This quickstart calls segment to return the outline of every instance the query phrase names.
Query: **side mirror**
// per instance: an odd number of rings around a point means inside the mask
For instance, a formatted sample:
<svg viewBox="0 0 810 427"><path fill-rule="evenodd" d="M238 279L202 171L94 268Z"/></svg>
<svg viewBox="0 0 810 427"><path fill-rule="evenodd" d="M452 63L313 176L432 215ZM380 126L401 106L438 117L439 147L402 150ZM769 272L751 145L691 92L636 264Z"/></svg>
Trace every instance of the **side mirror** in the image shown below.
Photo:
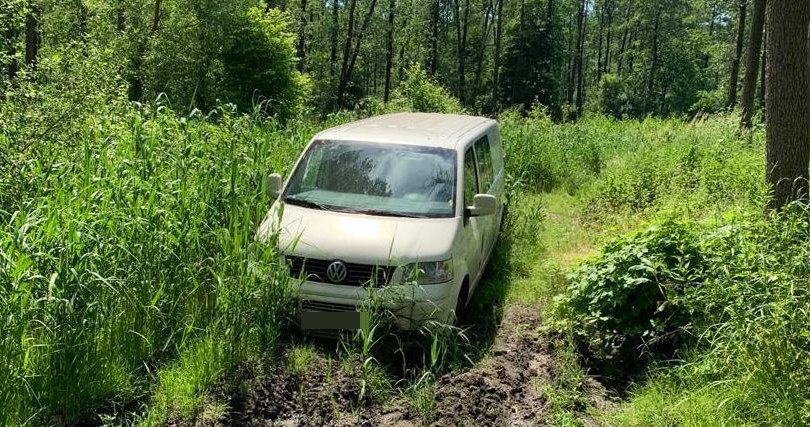
<svg viewBox="0 0 810 427"><path fill-rule="evenodd" d="M274 173L270 175L269 174L267 184L268 192L272 198L277 198L280 194L283 187L283 180L280 174Z"/></svg>
<svg viewBox="0 0 810 427"><path fill-rule="evenodd" d="M489 215L495 214L497 211L497 199L494 195L486 194L476 194L473 199L473 205L466 208L467 212L470 217Z"/></svg>

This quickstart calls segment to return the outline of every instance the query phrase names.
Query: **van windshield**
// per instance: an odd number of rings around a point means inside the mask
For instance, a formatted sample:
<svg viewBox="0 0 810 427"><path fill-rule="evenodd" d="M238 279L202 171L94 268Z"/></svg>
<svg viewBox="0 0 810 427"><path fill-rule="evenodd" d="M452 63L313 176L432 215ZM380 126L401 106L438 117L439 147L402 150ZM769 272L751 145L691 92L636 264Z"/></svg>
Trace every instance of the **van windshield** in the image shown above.
<svg viewBox="0 0 810 427"><path fill-rule="evenodd" d="M454 216L455 208L456 155L454 150L420 146L338 141L316 141L310 146L291 177L283 198L284 202L309 208L388 216L436 218Z"/></svg>

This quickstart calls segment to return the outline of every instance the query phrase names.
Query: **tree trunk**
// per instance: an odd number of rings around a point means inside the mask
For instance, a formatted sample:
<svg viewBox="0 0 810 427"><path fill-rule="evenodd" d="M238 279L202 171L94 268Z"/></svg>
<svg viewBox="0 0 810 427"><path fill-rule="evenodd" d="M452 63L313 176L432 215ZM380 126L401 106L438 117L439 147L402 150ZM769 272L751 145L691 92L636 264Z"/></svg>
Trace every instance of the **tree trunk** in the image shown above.
<svg viewBox="0 0 810 427"><path fill-rule="evenodd" d="M6 30L7 54L10 59L7 70L8 79L13 80L17 75L19 66L16 57L17 52L16 47L18 32L16 28L10 24Z"/></svg>
<svg viewBox="0 0 810 427"><path fill-rule="evenodd" d="M622 75L625 52L628 45L628 39L630 35L630 29L631 27L630 22L632 7L632 1L628 1L625 17L624 25L624 29L622 37L618 59L617 71L619 76Z"/></svg>
<svg viewBox="0 0 810 427"><path fill-rule="evenodd" d="M79 11L79 37L83 42L87 41L88 15L88 11L86 6L83 0L77 0L77 4Z"/></svg>
<svg viewBox="0 0 810 427"><path fill-rule="evenodd" d="M597 49L598 56L597 59L597 66L595 79L595 83L598 83L601 78L603 63L603 48L604 32L606 8L606 1L601 1L599 16L599 21Z"/></svg>
<svg viewBox="0 0 810 427"><path fill-rule="evenodd" d="M477 97L481 86L481 82L483 71L483 66L489 34L492 24L492 22L490 18L493 7L492 0L488 0L483 3L483 15L481 43L477 53L477 58L476 65L473 88L473 92L469 95L471 99L475 100Z"/></svg>
<svg viewBox="0 0 810 427"><path fill-rule="evenodd" d="M577 49L575 61L576 89L576 105L577 117L581 117L583 112L584 106L584 51L587 21L586 8L588 0L583 0L578 11L577 22L578 28L577 45Z"/></svg>
<svg viewBox="0 0 810 427"><path fill-rule="evenodd" d="M607 25L606 46L605 61L603 65L603 73L611 73L611 67L612 59L611 55L612 51L612 33L613 17L615 10L615 3L611 0L608 5L607 18Z"/></svg>
<svg viewBox="0 0 810 427"><path fill-rule="evenodd" d="M396 0L389 0L388 19L388 24L386 40L386 59L384 89L384 102L388 103L390 99L391 85L391 75L393 63L394 39L395 12L396 10Z"/></svg>
<svg viewBox="0 0 810 427"><path fill-rule="evenodd" d="M648 78L647 97L645 104L649 105L653 98L654 87L655 83L655 77L658 65L659 45L659 31L661 10L659 6L656 10L653 32L653 36L651 60L650 70Z"/></svg>
<svg viewBox="0 0 810 427"><path fill-rule="evenodd" d="M568 106L572 106L574 104L575 82L575 71L576 63L574 59L576 55L576 47L579 45L574 43L573 30L574 17L573 14L568 14L568 20L567 31L568 37L566 37L568 43L567 52L567 67L566 65L567 75L565 76L566 84L566 102Z"/></svg>
<svg viewBox="0 0 810 427"><path fill-rule="evenodd" d="M498 108L498 99L500 70L502 37L503 27L503 6L504 0L497 0L497 20L496 25L494 54L493 71L492 94L492 100L493 112L497 112Z"/></svg>
<svg viewBox="0 0 810 427"><path fill-rule="evenodd" d="M808 65L808 24L810 20L810 9L804 1L788 0L769 0L766 7L767 21L774 25L768 25L767 45L766 142L766 178L774 193L769 205L773 209L780 209L786 204L794 200L807 200L808 154L810 139L810 69Z"/></svg>
<svg viewBox="0 0 810 427"><path fill-rule="evenodd" d="M151 31L152 33L156 32L159 28L160 21L162 13L161 10L161 0L155 0L155 6L153 15L153 19Z"/></svg>
<svg viewBox="0 0 810 427"><path fill-rule="evenodd" d="M732 61L731 74L729 85L727 101L727 106L730 108L734 108L736 104L740 63L744 44L744 39L746 20L747 0L740 0L739 7L739 17L737 30L735 55Z"/></svg>
<svg viewBox="0 0 810 427"><path fill-rule="evenodd" d="M300 14L297 45L297 58L298 56L297 68L300 72L304 70L304 66L306 53L305 49L306 33L306 26L307 22L306 18L307 6L307 0L300 0Z"/></svg>
<svg viewBox="0 0 810 427"><path fill-rule="evenodd" d="M40 29L41 11L38 5L31 5L25 20L25 61L26 67L30 70L35 69L37 64L40 41Z"/></svg>
<svg viewBox="0 0 810 427"><path fill-rule="evenodd" d="M344 55L342 71L338 89L337 100L338 107L342 107L346 88L350 79L355 66L357 57L359 53L362 41L367 31L367 29L373 15L377 0L372 0L367 14L355 41L355 45L353 49L351 47L351 40L353 36L354 28L354 17L356 5L356 0L351 0L349 26L346 43L344 50Z"/></svg>
<svg viewBox="0 0 810 427"><path fill-rule="evenodd" d="M435 76L438 68L438 31L441 9L441 5L440 0L434 0L431 4L430 23L429 48L428 57L426 63L426 71L431 76Z"/></svg>
<svg viewBox="0 0 810 427"><path fill-rule="evenodd" d="M460 9L460 0L454 0L454 17L457 35L458 85L457 95L463 103L466 99L465 95L466 83L466 51L468 24L468 20L469 0L465 1L464 11L463 16Z"/></svg>
<svg viewBox="0 0 810 427"><path fill-rule="evenodd" d="M351 43L353 39L353 35L354 29L356 4L357 0L349 0L348 20L347 27L346 37L344 45L342 63L337 95L337 108L341 108L343 105L343 98L348 80L346 77L348 68L351 51Z"/></svg>
<svg viewBox="0 0 810 427"><path fill-rule="evenodd" d="M334 76L336 72L339 30L339 1L333 0L332 5L332 17L331 40L330 63L330 75Z"/></svg>
<svg viewBox="0 0 810 427"><path fill-rule="evenodd" d="M708 33L709 39L711 39L713 35L718 12L715 6L711 6L711 16ZM703 61L702 68L704 69L708 68L710 59L710 55L707 51L703 56Z"/></svg>
<svg viewBox="0 0 810 427"><path fill-rule="evenodd" d="M126 27L125 14L125 4L123 0L119 0L118 5L116 8L116 31L120 33L125 31Z"/></svg>
<svg viewBox="0 0 810 427"><path fill-rule="evenodd" d="M764 16L765 0L754 0L754 6L746 69L744 79L741 101L742 112L741 121L741 127L747 129L751 128L754 105L754 99L759 69L760 54L764 22Z"/></svg>
<svg viewBox="0 0 810 427"><path fill-rule="evenodd" d="M763 36L761 59L759 82L758 94L757 95L759 108L765 109L765 105L766 77L767 55L767 27L768 25L766 21L764 25L765 29Z"/></svg>

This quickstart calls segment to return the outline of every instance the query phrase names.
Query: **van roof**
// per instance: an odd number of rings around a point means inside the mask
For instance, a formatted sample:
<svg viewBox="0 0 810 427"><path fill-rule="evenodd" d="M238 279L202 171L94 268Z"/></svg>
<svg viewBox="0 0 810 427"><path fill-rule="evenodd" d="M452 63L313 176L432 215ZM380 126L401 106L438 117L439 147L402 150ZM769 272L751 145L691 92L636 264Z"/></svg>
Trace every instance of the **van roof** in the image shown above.
<svg viewBox="0 0 810 427"><path fill-rule="evenodd" d="M487 127L497 122L493 120L482 117L449 114L427 113L397 113L373 117L349 123L322 131L315 139L408 144L455 149L459 142L466 142L465 136L472 131Z"/></svg>

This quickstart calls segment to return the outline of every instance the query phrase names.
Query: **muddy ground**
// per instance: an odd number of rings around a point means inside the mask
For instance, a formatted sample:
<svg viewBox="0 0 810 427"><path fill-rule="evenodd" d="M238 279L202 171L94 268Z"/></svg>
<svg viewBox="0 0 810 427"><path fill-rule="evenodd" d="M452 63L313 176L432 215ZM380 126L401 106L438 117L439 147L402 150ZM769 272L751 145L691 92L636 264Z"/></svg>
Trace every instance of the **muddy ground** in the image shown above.
<svg viewBox="0 0 810 427"><path fill-rule="evenodd" d="M345 426L359 425L414 426L428 425L443 426L535 426L550 425L551 405L549 392L563 368L554 339L541 332L538 309L512 304L506 308L488 354L471 367L446 374L436 379L432 388L434 408L423 417L408 400L399 395L373 401L364 390L359 377L351 372L358 372L362 363L361 358L338 365L319 356L308 363L306 372L293 373L278 363L259 370L249 366L242 367L240 385L221 388L215 393L227 409L214 414L202 413L191 424L198 425L291 426L318 426L322 425ZM581 387L586 402L578 411L585 425L595 424L584 411L585 406L603 406L610 403L605 390L594 380L585 380Z"/></svg>

